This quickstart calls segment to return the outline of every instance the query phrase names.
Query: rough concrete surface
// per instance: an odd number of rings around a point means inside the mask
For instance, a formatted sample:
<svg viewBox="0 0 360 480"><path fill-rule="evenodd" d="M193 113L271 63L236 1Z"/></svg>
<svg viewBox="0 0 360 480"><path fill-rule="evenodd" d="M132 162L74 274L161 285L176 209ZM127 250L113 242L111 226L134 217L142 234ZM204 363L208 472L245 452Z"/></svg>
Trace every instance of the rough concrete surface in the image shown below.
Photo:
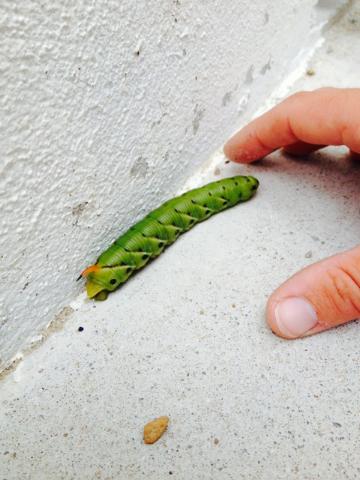
<svg viewBox="0 0 360 480"><path fill-rule="evenodd" d="M238 173L251 173L260 179L260 188L254 200L217 215L187 233L155 261L102 303L94 303L82 297L70 305L74 310L61 331L53 333L41 347L28 356L0 385L0 480L141 479L162 480L167 478L205 480L356 479L360 477L359 364L360 325L356 322L301 341L284 341L271 334L264 322L264 308L267 297L278 284L300 268L317 260L356 245L359 239L360 165L348 158L345 149L330 149L298 161L275 153L256 165L245 167L226 163L220 155L191 182L197 183ZM302 76L293 86L295 90L328 84L346 86L358 86L360 49L358 38L359 18L355 6L326 33L326 40L309 65L316 74ZM150 419L162 415L170 416L169 429L155 445L142 444L142 428Z"/></svg>
<svg viewBox="0 0 360 480"><path fill-rule="evenodd" d="M289 64L302 44L309 47L317 36L312 34L324 20L317 17L316 0L271 1L255 2L251 0L199 2L177 0L69 1L1 0L0 5L0 142L1 148L0 173L0 371L46 327L49 323L81 290L74 280L89 258L94 256L118 235L119 228L125 228L180 187L188 176L215 150L237 121L259 106L289 69Z"/></svg>

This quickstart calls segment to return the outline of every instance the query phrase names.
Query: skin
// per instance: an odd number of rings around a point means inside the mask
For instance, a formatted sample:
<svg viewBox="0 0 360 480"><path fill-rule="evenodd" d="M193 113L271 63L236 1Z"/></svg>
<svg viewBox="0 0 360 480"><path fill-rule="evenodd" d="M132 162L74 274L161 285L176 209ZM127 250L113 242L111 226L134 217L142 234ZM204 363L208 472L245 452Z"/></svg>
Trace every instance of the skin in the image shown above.
<svg viewBox="0 0 360 480"><path fill-rule="evenodd" d="M309 92L300 92L291 96L269 111L250 123L232 137L225 145L224 152L231 161L242 163L250 163L281 147L291 154L303 155L329 145L346 145L357 158L360 153L360 89L347 89L324 88ZM302 270L281 285L269 298L266 309L267 322L274 333L284 338L298 338L320 332L360 317L360 246L351 250L321 261ZM295 297L304 299L312 305L317 315L317 324L304 333L298 334L289 334L279 329L276 314L277 307L282 301Z"/></svg>

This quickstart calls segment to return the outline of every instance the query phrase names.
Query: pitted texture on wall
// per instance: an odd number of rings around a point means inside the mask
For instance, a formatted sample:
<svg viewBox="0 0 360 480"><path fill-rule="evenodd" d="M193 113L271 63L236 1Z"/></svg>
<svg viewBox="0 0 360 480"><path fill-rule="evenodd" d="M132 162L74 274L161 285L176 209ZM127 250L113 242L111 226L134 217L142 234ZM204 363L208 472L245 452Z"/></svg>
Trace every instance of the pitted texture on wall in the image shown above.
<svg viewBox="0 0 360 480"><path fill-rule="evenodd" d="M1 203L0 274L0 369L40 331L83 287L74 282L80 270L95 259L98 253L135 220L166 198L172 196L187 176L207 158L238 124L249 116L284 75L291 60L304 43L315 21L312 0L285 2L242 0L238 2L219 0L210 3L181 0L171 1L64 1L2 0L0 8L0 68L1 144L0 199Z"/></svg>

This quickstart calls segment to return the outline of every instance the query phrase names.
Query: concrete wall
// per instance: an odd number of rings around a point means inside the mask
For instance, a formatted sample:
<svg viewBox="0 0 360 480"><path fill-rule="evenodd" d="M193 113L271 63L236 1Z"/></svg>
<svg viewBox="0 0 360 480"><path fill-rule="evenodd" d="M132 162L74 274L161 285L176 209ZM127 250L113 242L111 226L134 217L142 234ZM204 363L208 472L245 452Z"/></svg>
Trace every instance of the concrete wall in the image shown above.
<svg viewBox="0 0 360 480"><path fill-rule="evenodd" d="M83 287L74 281L82 268L93 261L98 253L124 229L161 201L174 194L184 181L265 99L291 68L290 64L301 48L306 48L314 41L310 34L319 21L313 0L272 1L232 0L197 1L181 0L116 1L2 0L0 8L0 91L1 124L0 193L1 210L0 265L0 369L5 367L14 356L26 346Z"/></svg>

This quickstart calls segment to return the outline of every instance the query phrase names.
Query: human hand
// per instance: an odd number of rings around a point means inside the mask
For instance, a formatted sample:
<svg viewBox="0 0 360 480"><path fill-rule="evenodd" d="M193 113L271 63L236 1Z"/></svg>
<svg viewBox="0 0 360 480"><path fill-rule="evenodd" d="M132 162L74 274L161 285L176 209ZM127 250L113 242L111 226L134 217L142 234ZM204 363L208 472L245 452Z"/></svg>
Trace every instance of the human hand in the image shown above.
<svg viewBox="0 0 360 480"><path fill-rule="evenodd" d="M347 89L323 88L312 92L300 92L291 96L269 111L250 123L231 138L224 147L224 151L228 158L236 162L249 163L263 157L281 146L289 153L303 155L328 145L345 145L356 154L360 154L360 89ZM284 338L298 338L320 332L360 317L360 246L351 250L321 261L303 269L280 286L269 298L266 311L267 321L273 332Z"/></svg>

